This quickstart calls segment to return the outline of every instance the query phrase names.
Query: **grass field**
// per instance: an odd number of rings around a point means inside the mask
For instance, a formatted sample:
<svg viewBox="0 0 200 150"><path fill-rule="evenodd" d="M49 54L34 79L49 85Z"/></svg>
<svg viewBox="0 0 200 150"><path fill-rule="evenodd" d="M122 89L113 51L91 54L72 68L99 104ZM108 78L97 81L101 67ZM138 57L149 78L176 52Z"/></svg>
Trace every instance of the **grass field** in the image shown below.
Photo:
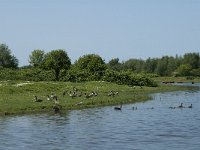
<svg viewBox="0 0 200 150"><path fill-rule="evenodd" d="M47 100L47 95L51 95L52 92L56 94L58 98L59 105L63 106L62 107L62 111L65 111L73 109L81 109L85 108L105 106L112 105L116 105L121 103L125 104L126 103L133 103L148 100L150 99L149 95L150 93L171 91L178 90L182 90L187 87L179 87L171 85L160 85L157 87L131 87L124 85L119 85L112 83L97 81L79 83L63 82L45 82L11 81L0 81L0 115L24 114L26 113L53 112L53 106L55 105L53 100ZM83 94L86 93L88 95L92 93L94 91L99 95L95 96L91 96L88 98ZM74 86L77 90L77 96L70 96L70 90L72 94L73 89L74 90ZM109 91L120 92L113 96L108 96ZM39 96L37 97L43 101L41 102L35 102L34 96ZM64 91L66 91L66 96L62 96Z"/></svg>

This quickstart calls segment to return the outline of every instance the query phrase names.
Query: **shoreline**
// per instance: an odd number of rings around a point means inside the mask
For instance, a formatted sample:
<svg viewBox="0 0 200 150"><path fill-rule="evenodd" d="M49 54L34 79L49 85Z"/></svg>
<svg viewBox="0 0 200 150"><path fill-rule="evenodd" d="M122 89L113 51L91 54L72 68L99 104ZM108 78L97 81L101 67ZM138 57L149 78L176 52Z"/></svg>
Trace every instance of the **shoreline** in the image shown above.
<svg viewBox="0 0 200 150"><path fill-rule="evenodd" d="M52 91L56 93L58 97L59 103L62 107L61 113L65 113L70 110L74 110L91 108L118 105L122 103L125 104L132 104L138 102L143 102L151 99L150 94L164 92L168 92L184 90L188 90L188 87L184 86L177 86L170 84L161 84L157 87L142 87L137 86L131 87L124 85L118 85L113 83L97 81L94 81L82 83L60 82L39 82L17 81L8 81L6 82L0 82L0 89L1 93L0 102L0 116L12 116L28 114L53 113L54 102L46 100L46 95L51 93ZM93 91L97 92L98 94L97 96L93 96L89 98L84 97L84 94L80 97L71 97L68 95L62 96L62 91L69 91L73 89L75 87L80 91L84 93L89 93ZM34 95L38 96L43 100L39 104L38 102L34 102ZM119 94L112 96L108 96L108 94L111 90L119 92ZM19 84L21 86L15 86Z"/></svg>

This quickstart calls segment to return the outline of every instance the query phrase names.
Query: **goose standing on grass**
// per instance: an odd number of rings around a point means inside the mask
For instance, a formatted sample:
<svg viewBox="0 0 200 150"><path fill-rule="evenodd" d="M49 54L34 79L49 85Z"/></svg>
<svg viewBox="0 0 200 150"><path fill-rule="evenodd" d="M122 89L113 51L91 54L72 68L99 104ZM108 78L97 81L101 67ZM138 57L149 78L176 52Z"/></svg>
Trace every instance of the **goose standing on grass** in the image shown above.
<svg viewBox="0 0 200 150"><path fill-rule="evenodd" d="M35 96L35 102L42 102L42 100L40 99L37 98L39 97Z"/></svg>
<svg viewBox="0 0 200 150"><path fill-rule="evenodd" d="M65 96L67 92L65 91L62 93L63 97Z"/></svg>
<svg viewBox="0 0 200 150"><path fill-rule="evenodd" d="M115 110L122 110L122 105L121 103L120 107L114 107Z"/></svg>
<svg viewBox="0 0 200 150"><path fill-rule="evenodd" d="M47 95L47 100L50 101L51 100L49 95Z"/></svg>
<svg viewBox="0 0 200 150"><path fill-rule="evenodd" d="M76 96L76 92L75 91L71 92L70 90L69 95L71 98L77 97Z"/></svg>
<svg viewBox="0 0 200 150"><path fill-rule="evenodd" d="M57 97L56 95L54 102L55 104L59 104L59 102Z"/></svg>
<svg viewBox="0 0 200 150"><path fill-rule="evenodd" d="M112 92L111 90L108 94L108 96L114 96L113 90Z"/></svg>
<svg viewBox="0 0 200 150"><path fill-rule="evenodd" d="M57 97L55 93L52 92L50 96L51 99L56 99L56 97Z"/></svg>

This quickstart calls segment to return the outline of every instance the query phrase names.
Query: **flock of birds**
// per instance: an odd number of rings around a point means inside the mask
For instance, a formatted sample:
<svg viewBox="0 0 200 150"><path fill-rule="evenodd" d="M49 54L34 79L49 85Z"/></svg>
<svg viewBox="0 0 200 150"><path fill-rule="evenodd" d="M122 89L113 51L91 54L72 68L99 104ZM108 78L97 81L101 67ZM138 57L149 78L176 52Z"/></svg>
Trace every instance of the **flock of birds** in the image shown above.
<svg viewBox="0 0 200 150"><path fill-rule="evenodd" d="M74 86L71 91L68 92L66 91L63 92L62 95L64 97L67 95L73 99L73 98L78 97L83 97L87 99L89 99L89 98L98 96L98 93L94 91L93 91L90 93L86 92L84 93L76 88ZM53 92L49 95L46 95L47 102L48 101L54 101L54 103L53 108L55 113L61 112L60 111L62 106L59 103L58 97L55 92ZM111 90L107 95L107 96L111 96L113 97L119 94L119 92L117 91L113 91ZM44 100L40 98L37 97L39 96L34 96L35 102L41 102ZM82 101L75 104L76 105L81 105L83 102Z"/></svg>
<svg viewBox="0 0 200 150"><path fill-rule="evenodd" d="M83 92L74 87L73 87L72 91L66 92L68 91L64 91L62 94L63 97L67 95L72 98L78 97L82 97L83 96L87 99L89 98L98 96L98 93L94 91L93 91L90 93L84 93L83 95ZM60 112L62 106L60 104L59 106L58 96L53 92L50 94L52 95L48 95L46 96L48 101L53 100L54 102L53 108L55 113L56 113ZM170 106L169 108L171 109L182 108L191 108L193 107L192 104L188 106L183 106L183 103L182 103L178 106L174 107ZM114 97L115 96L119 94L119 92L117 91L111 91L106 95ZM37 97L39 96L35 96L35 102L42 102L43 100L39 98ZM122 104L120 106L116 106L115 105L114 110L122 110ZM81 105L83 102L82 101L75 104L76 105ZM133 110L137 110L137 107L135 106L132 107ZM154 107L150 107L152 108L148 108L150 109L154 109Z"/></svg>
<svg viewBox="0 0 200 150"><path fill-rule="evenodd" d="M179 106L175 107L170 106L169 108L171 109L182 108L192 108L193 107L191 103L189 106L183 106L183 104L182 102ZM114 107L115 110L122 110L122 104L118 107L119 106ZM133 110L137 110L137 106L133 106L132 108ZM150 107L152 108L147 108L150 109L154 109L154 107Z"/></svg>

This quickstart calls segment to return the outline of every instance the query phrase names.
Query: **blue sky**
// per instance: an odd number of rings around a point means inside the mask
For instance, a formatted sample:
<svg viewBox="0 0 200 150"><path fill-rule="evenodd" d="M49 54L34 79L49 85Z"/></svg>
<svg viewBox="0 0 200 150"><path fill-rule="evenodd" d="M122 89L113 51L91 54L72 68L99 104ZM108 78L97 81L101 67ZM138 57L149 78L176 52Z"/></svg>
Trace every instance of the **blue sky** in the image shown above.
<svg viewBox="0 0 200 150"><path fill-rule="evenodd" d="M0 0L0 16L1 20L0 25L0 43L4 43L10 48L12 52L19 60L21 66L28 65L28 57L34 49L42 49L46 52L56 49L65 49L73 62L85 54L89 54L93 53L98 54L107 62L113 58L119 58L121 62L131 58L144 59L151 57L161 57L165 55L175 56L176 54L181 55L190 52L200 52L200 0Z"/></svg>

